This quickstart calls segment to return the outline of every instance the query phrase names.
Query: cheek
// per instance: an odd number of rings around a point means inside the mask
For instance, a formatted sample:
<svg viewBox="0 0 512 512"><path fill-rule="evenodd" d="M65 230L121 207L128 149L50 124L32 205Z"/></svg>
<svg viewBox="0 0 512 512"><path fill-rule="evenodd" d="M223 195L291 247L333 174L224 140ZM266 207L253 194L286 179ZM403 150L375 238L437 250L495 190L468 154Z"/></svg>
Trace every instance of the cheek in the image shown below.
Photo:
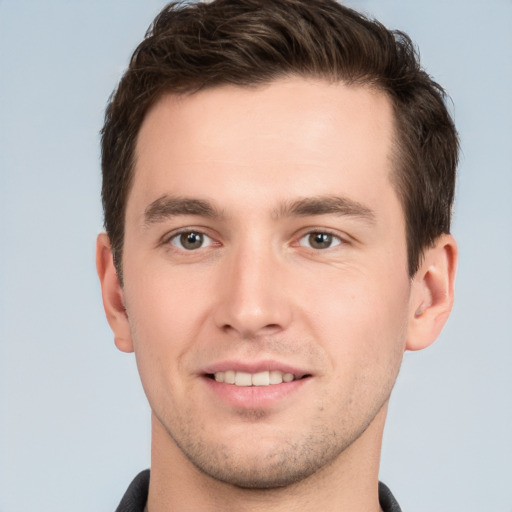
<svg viewBox="0 0 512 512"><path fill-rule="evenodd" d="M317 337L329 359L331 372L327 375L330 389L338 390L329 395L325 394L322 399L323 406L331 409L341 423L351 417L356 423L365 422L368 417L373 417L389 397L399 371L405 349L407 297L407 293L386 294L386 288L371 285L365 280L358 280L351 283L347 281L339 293L324 301L322 309L316 309L313 315L321 321L316 324Z"/></svg>
<svg viewBox="0 0 512 512"><path fill-rule="evenodd" d="M187 385L187 380L183 379L184 365L184 358L199 336L199 332L204 324L205 306L200 303L202 297L206 295L195 287L190 288L190 282L164 273L147 269L141 273L130 272L130 268L127 264L125 275L125 289L126 303L137 364L143 385L150 403L155 404L156 394L170 387L176 389ZM133 268L145 268L141 265Z"/></svg>
<svg viewBox="0 0 512 512"><path fill-rule="evenodd" d="M372 367L387 366L401 360L405 345L409 297L409 283L406 275L401 268L404 277L400 280L400 273L396 273L389 277L361 272L341 273L326 280L323 293L319 293L318 281L308 289L309 319L320 342L324 344L326 350L331 356L331 364L335 367L345 367L349 364L356 371L360 371L362 367Z"/></svg>
<svg viewBox="0 0 512 512"><path fill-rule="evenodd" d="M136 338L155 346L159 344L168 345L172 339L171 345L175 347L179 345L180 340L188 338L199 325L204 311L204 299L210 294L204 288L204 280L201 276L191 275L184 277L184 270L178 267L170 271L169 266L165 261L158 265L135 261L131 265L127 264L125 274L127 307L131 316L130 321L132 327L136 332Z"/></svg>

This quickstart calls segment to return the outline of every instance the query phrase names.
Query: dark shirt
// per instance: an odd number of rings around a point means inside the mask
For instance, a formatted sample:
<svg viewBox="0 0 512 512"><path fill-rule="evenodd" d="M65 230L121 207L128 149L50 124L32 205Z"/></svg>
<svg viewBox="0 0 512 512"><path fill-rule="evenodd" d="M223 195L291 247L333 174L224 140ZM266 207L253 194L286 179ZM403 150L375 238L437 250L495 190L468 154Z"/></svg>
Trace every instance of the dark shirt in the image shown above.
<svg viewBox="0 0 512 512"><path fill-rule="evenodd" d="M143 512L146 505L148 495L150 471L146 469L137 475L128 488L119 505L115 512ZM379 499L381 507L384 512L401 512L401 509L390 491L385 484L379 482Z"/></svg>

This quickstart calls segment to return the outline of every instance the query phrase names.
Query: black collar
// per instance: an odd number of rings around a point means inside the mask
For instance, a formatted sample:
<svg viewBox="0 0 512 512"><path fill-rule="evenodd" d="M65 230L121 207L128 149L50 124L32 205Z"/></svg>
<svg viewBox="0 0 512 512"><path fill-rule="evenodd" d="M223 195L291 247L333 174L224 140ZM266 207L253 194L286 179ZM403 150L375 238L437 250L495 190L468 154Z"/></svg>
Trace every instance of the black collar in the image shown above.
<svg viewBox="0 0 512 512"><path fill-rule="evenodd" d="M115 512L143 512L146 505L148 494L150 474L150 469L140 472L131 483ZM383 512L401 512L400 507L389 489L385 484L379 482L379 501Z"/></svg>

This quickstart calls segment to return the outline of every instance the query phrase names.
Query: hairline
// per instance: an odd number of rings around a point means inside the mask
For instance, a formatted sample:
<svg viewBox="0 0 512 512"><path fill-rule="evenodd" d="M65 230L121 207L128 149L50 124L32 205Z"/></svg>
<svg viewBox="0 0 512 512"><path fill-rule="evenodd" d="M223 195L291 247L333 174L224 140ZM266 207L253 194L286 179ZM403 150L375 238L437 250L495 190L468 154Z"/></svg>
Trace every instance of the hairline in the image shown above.
<svg viewBox="0 0 512 512"><path fill-rule="evenodd" d="M143 124L151 111L167 97L184 98L203 92L230 86L249 90L269 86L281 80L289 78L300 78L306 81L316 81L331 84L343 84L349 87L357 87L383 94L388 100L391 108L392 120L392 131L388 158L392 167L388 177L400 203L405 223L405 234L407 250L408 275L412 278L419 264L423 250L417 256L415 261L411 261L411 240L409 234L409 218L405 194L400 182L405 172L404 166L407 153L402 147L404 140L398 121L399 110L396 100L390 92L376 81L363 76L355 79L349 79L342 77L335 77L327 73L308 73L284 71L269 78L249 81L245 83L235 83L227 81L193 87L178 91L162 87L148 103L144 111L136 133L134 135L127 172L128 182L123 203L121 236L119 242L119 247L113 247L114 258L120 279L122 284L122 264L126 224L126 215L128 202L133 186L137 163L137 151L139 138Z"/></svg>

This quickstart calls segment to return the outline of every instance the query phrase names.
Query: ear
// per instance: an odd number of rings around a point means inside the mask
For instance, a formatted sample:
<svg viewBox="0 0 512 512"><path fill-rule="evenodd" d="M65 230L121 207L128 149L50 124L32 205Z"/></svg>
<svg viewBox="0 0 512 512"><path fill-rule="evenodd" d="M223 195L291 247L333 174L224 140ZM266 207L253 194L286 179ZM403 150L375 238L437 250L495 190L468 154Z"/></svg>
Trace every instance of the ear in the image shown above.
<svg viewBox="0 0 512 512"><path fill-rule="evenodd" d="M420 267L414 277L412 283L407 342L406 350L418 350L428 347L436 340L447 320L452 308L454 296L454 284L458 255L457 244L451 235L443 234L436 241L435 245L425 250Z"/></svg>
<svg viewBox="0 0 512 512"><path fill-rule="evenodd" d="M119 282L116 270L114 265L110 242L108 236L104 233L100 233L97 238L96 251L96 266L101 286L103 303L107 320L113 332L115 344L120 351L127 352L133 352L133 345L131 337L131 333L125 306L124 295L123 289Z"/></svg>

